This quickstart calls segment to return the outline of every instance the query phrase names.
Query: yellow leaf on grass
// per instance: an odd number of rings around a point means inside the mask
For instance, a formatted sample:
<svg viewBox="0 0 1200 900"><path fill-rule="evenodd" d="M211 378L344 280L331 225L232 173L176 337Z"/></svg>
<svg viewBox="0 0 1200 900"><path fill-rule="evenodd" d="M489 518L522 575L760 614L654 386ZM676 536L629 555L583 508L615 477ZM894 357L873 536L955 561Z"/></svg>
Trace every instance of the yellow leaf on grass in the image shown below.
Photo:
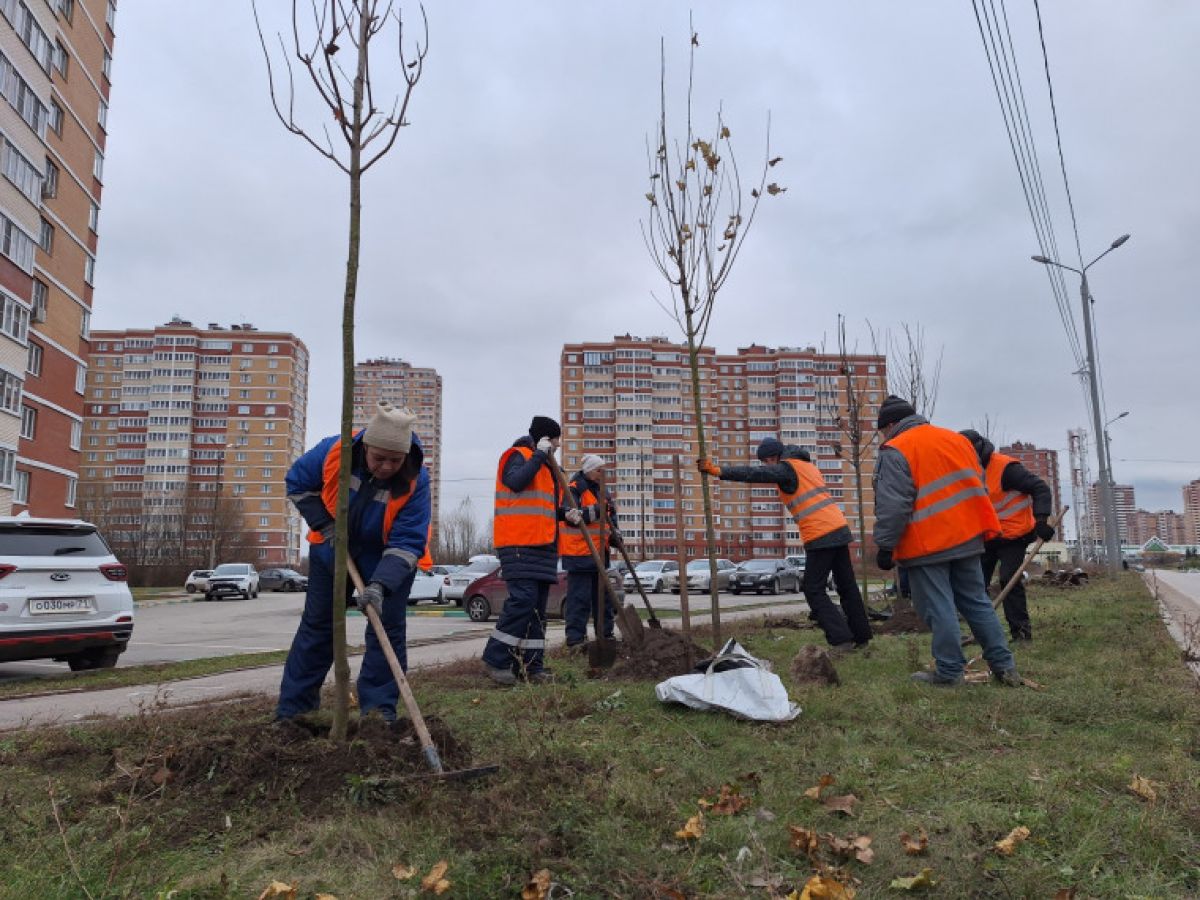
<svg viewBox="0 0 1200 900"><path fill-rule="evenodd" d="M933 869L928 867L923 869L915 876L896 878L890 883L890 887L901 890L915 890L933 886L938 883L933 877Z"/></svg>
<svg viewBox="0 0 1200 900"><path fill-rule="evenodd" d="M550 871L544 868L533 874L522 890L521 900L544 900L549 893L552 883Z"/></svg>
<svg viewBox="0 0 1200 900"><path fill-rule="evenodd" d="M1017 846L1025 841L1031 834L1030 829L1024 826L1019 826L1011 831L1007 837L995 843L994 847L1001 855L1012 856Z"/></svg>
<svg viewBox="0 0 1200 900"><path fill-rule="evenodd" d="M420 887L424 891L431 891L436 894L440 895L450 888L451 883L443 877L448 869L448 861L441 860L434 865L426 876L422 879Z"/></svg>
<svg viewBox="0 0 1200 900"><path fill-rule="evenodd" d="M405 865L401 864L393 865L392 872L393 876L399 880L408 880L416 875L416 871L415 867Z"/></svg>
<svg viewBox="0 0 1200 900"><path fill-rule="evenodd" d="M850 816L854 816L854 807L859 801L855 795L851 794L825 797L821 802L822 806L827 810L831 812L840 812Z"/></svg>
<svg viewBox="0 0 1200 900"><path fill-rule="evenodd" d="M274 898L282 898L282 900L296 900L298 886L298 882L289 884L273 880L259 895L258 900L274 900Z"/></svg>
<svg viewBox="0 0 1200 900"><path fill-rule="evenodd" d="M800 852L811 855L819 849L819 840L816 832L805 828L801 826L789 825L788 829L791 834L791 846Z"/></svg>
<svg viewBox="0 0 1200 900"><path fill-rule="evenodd" d="M926 852L928 844L928 838L927 834L923 828L918 828L916 834L912 835L906 831L901 833L900 837L900 841L905 853L912 856L922 855Z"/></svg>
<svg viewBox="0 0 1200 900"><path fill-rule="evenodd" d="M814 800L818 800L823 789L831 785L835 782L834 776L828 773L820 776L818 784L811 787L804 791L804 796Z"/></svg>
<svg viewBox="0 0 1200 900"><path fill-rule="evenodd" d="M1153 782L1135 773L1129 786L1129 790L1135 794L1152 803L1156 802L1157 798L1157 793Z"/></svg>
<svg viewBox="0 0 1200 900"><path fill-rule="evenodd" d="M855 893L853 889L829 877L816 875L810 878L805 884L798 900L853 900Z"/></svg>
<svg viewBox="0 0 1200 900"><path fill-rule="evenodd" d="M689 818L682 829L676 831L676 837L685 840L699 839L703 835L705 827L702 811Z"/></svg>

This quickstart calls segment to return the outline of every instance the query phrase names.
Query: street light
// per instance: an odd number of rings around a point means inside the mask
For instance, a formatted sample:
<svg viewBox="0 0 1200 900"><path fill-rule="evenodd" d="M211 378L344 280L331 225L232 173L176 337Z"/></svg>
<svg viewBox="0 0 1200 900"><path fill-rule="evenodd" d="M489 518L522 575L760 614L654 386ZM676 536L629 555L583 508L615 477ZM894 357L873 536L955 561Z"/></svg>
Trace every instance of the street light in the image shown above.
<svg viewBox="0 0 1200 900"><path fill-rule="evenodd" d="M1110 476L1113 486L1113 494L1114 516L1116 512L1115 507L1115 477L1112 473L1111 466L1112 461L1110 436L1108 430L1108 426L1121 419L1129 415L1129 411L1124 411L1106 422L1104 428L1104 438L1106 455L1110 465ZM1119 527L1118 529L1118 538L1119 536Z"/></svg>
<svg viewBox="0 0 1200 900"><path fill-rule="evenodd" d="M1081 269L1076 269L1041 255L1031 257L1035 262L1075 272L1081 277L1081 297L1086 344L1088 378L1100 471L1100 492L1105 524L1105 541L1109 570L1114 573L1120 570L1121 562L1121 544L1117 526L1112 475L1101 411L1091 311L1092 300L1088 286L1087 271L1097 262L1109 253L1126 243L1131 235L1125 234L1114 240L1106 250Z"/></svg>

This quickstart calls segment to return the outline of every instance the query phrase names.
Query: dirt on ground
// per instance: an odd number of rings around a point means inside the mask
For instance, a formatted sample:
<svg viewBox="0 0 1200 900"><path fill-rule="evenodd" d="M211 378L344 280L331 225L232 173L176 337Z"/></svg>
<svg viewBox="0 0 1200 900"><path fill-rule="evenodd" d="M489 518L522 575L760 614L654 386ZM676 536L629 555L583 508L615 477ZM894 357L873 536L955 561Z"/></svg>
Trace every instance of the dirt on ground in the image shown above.
<svg viewBox="0 0 1200 900"><path fill-rule="evenodd" d="M672 630L647 628L644 633L644 641L641 647L635 648L624 642L618 643L618 661L604 676L611 679L638 680L661 679L689 673L693 670L688 664L688 645L682 634ZM692 664L711 656L710 650L692 643Z"/></svg>
<svg viewBox="0 0 1200 900"><path fill-rule="evenodd" d="M930 629L916 612L911 603L897 604L893 606L892 615L885 621L871 622L872 631L877 635L924 633L928 633Z"/></svg>
<svg viewBox="0 0 1200 900"><path fill-rule="evenodd" d="M819 685L839 685L840 680L829 651L816 645L810 644L802 646L791 663L791 673L797 684L802 686Z"/></svg>
<svg viewBox="0 0 1200 900"><path fill-rule="evenodd" d="M763 619L763 626L768 628L804 630L809 630L817 628L816 623L811 620L785 616L768 616Z"/></svg>

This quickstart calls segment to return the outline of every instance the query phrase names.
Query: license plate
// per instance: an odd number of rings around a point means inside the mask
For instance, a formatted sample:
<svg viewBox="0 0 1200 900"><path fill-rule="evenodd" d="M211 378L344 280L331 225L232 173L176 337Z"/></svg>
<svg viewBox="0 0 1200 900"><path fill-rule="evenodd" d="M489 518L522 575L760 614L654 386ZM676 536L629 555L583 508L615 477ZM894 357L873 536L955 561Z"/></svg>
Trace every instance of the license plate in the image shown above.
<svg viewBox="0 0 1200 900"><path fill-rule="evenodd" d="M51 597L47 598L30 598L29 603L29 611L31 615L91 612L95 611L94 598L88 597Z"/></svg>

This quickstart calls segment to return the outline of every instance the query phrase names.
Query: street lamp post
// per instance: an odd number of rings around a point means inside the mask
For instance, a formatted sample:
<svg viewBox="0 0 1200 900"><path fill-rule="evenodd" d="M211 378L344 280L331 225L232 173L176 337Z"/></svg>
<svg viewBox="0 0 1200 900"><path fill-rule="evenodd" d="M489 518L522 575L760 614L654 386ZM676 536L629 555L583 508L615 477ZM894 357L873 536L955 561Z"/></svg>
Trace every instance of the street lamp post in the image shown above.
<svg viewBox="0 0 1200 900"><path fill-rule="evenodd" d="M1091 312L1091 298L1087 277L1088 269L1109 253L1123 245L1130 238L1128 233L1113 241L1109 248L1081 269L1077 269L1037 254L1031 258L1038 263L1072 271L1081 276L1081 297L1086 346L1087 368L1093 420L1096 436L1097 454L1100 467L1100 487L1101 501L1104 517L1106 553L1109 571L1115 573L1121 569L1121 548L1116 516L1112 475L1102 418Z"/></svg>

